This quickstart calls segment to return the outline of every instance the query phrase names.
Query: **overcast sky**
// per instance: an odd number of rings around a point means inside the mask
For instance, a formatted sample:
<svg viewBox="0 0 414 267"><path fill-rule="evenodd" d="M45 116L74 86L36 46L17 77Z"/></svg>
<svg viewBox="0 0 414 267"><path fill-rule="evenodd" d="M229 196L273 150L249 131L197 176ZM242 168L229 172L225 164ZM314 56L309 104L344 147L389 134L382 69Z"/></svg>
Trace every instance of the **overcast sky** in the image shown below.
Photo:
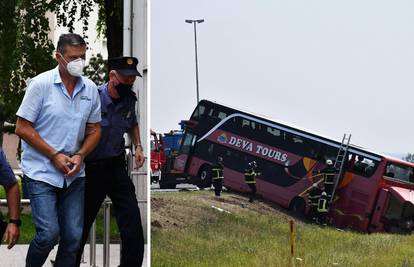
<svg viewBox="0 0 414 267"><path fill-rule="evenodd" d="M414 152L413 118L414 76L414 1L327 1L227 0L152 0L151 8L151 128L160 133L179 128L178 123L181 119L188 119L196 103L194 43L193 26L184 22L185 19L205 19L204 23L197 25L200 97L264 115L339 140L345 132L352 133L352 143L380 152Z"/></svg>

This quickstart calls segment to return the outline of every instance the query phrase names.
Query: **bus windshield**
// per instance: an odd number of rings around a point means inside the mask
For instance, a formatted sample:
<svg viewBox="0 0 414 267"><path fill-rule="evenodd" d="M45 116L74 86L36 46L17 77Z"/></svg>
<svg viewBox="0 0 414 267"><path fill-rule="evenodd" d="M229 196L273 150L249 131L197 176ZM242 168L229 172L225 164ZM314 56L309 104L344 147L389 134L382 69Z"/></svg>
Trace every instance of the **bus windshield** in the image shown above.
<svg viewBox="0 0 414 267"><path fill-rule="evenodd" d="M390 178L404 182L414 183L414 171L412 167L394 163L388 163L386 166L385 174L384 175L389 178Z"/></svg>

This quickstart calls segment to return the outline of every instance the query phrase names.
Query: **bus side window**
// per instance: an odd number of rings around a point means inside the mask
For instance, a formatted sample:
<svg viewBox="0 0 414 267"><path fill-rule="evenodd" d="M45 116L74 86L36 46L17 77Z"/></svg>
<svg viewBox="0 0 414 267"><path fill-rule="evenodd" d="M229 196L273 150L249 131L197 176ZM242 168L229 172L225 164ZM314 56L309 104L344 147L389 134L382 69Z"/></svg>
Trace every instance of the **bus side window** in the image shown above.
<svg viewBox="0 0 414 267"><path fill-rule="evenodd" d="M242 128L249 128L250 122L250 121L246 119L242 119L242 125L241 123Z"/></svg>
<svg viewBox="0 0 414 267"><path fill-rule="evenodd" d="M280 130L270 127L267 127L267 133L272 136L279 137L280 137L281 133Z"/></svg>
<svg viewBox="0 0 414 267"><path fill-rule="evenodd" d="M252 121L251 120L250 125L252 130L255 131L256 129L256 123Z"/></svg>
<svg viewBox="0 0 414 267"><path fill-rule="evenodd" d="M227 114L223 112L219 112L218 117L221 121L222 120L227 117Z"/></svg>
<svg viewBox="0 0 414 267"><path fill-rule="evenodd" d="M192 117L193 118L197 118L195 119L201 118L204 114L206 110L206 107L203 105L199 105L197 109L194 113Z"/></svg>
<svg viewBox="0 0 414 267"><path fill-rule="evenodd" d="M185 137L184 141L182 145L181 152L182 153L186 154L190 152L191 147L194 145L195 141L195 136L189 133L187 133Z"/></svg>
<svg viewBox="0 0 414 267"><path fill-rule="evenodd" d="M348 157L348 169L356 174L368 177L372 176L375 171L376 167L378 163L370 159L362 157L361 155L350 154Z"/></svg>

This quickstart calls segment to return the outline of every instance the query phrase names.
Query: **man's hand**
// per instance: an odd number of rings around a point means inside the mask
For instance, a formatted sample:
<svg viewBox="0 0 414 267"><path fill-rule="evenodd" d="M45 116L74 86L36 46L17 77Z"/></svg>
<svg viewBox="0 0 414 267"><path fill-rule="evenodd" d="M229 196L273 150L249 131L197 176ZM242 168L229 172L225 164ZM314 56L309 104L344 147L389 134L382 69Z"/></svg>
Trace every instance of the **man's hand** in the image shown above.
<svg viewBox="0 0 414 267"><path fill-rule="evenodd" d="M137 146L135 153L135 165L136 163L135 169L137 169L143 166L143 165L145 161L145 159L141 146Z"/></svg>
<svg viewBox="0 0 414 267"><path fill-rule="evenodd" d="M8 245L8 247L6 248L10 249L16 244L18 240L20 235L20 231L18 226L12 223L9 223L7 226L6 230L3 237L4 243L5 241Z"/></svg>
<svg viewBox="0 0 414 267"><path fill-rule="evenodd" d="M71 171L70 165L72 164L71 159L71 158L62 153L58 153L51 158L51 160L54 166L61 172L66 175Z"/></svg>
<svg viewBox="0 0 414 267"><path fill-rule="evenodd" d="M82 163L83 159L81 155L77 154L74 154L70 159L70 164L72 168L71 169L67 174L67 176L72 176L78 173L80 170Z"/></svg>

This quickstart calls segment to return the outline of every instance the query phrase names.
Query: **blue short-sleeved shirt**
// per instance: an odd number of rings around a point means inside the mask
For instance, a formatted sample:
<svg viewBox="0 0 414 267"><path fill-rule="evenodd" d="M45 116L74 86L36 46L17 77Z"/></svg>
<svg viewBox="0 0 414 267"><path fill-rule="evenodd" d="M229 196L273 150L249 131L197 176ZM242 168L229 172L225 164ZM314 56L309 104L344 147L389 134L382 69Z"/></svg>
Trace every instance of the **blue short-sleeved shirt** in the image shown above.
<svg viewBox="0 0 414 267"><path fill-rule="evenodd" d="M17 182L14 174L10 166L2 149L0 147L0 185L5 186L3 187L8 188L13 185Z"/></svg>
<svg viewBox="0 0 414 267"><path fill-rule="evenodd" d="M135 111L136 97L129 97L121 99L118 103L114 103L108 92L108 84L106 83L98 88L100 94L101 106L101 137L99 142L95 149L87 156L86 161L95 161L121 155L125 149L124 138L123 139L124 133L129 132L132 128L138 124Z"/></svg>
<svg viewBox="0 0 414 267"><path fill-rule="evenodd" d="M99 94L96 85L90 80L82 76L78 80L72 98L68 93L61 79L57 66L55 69L42 73L35 77L29 82L24 98L16 115L31 122L34 128L38 132L42 139L56 150L68 155L72 155L80 149L84 141L86 123L98 123L101 119ZM21 160L23 173L32 179L45 182L57 187L63 187L65 179L68 186L76 178L85 176L84 169L82 165L80 172L74 176L65 178L61 172L55 168L50 159L23 141L22 144L23 151Z"/></svg>

